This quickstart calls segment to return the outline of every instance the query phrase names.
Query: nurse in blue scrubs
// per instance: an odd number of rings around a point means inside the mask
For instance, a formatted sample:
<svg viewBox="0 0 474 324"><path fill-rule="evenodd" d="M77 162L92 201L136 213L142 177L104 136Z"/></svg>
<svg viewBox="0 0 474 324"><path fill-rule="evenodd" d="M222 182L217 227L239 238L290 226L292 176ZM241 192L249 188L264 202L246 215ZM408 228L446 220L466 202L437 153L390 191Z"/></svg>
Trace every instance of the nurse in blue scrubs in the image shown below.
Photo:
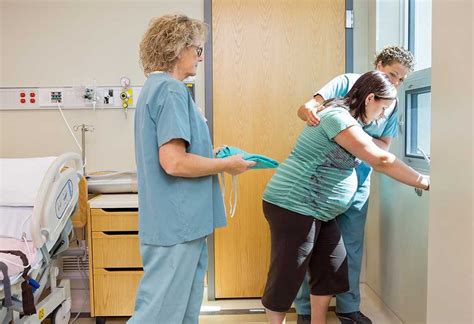
<svg viewBox="0 0 474 324"><path fill-rule="evenodd" d="M197 66L203 59L203 44L207 28L203 22L182 15L166 15L152 20L140 44L140 62L147 78L139 97L135 118L135 151L138 180L140 250L142 258L144 273L137 292L135 312L128 323L164 323L168 324L197 323L203 296L204 277L208 261L206 238L216 228L226 225L225 212L216 174L224 171L234 176L247 170L256 163L246 161L239 155L221 159L214 158L209 130L202 112L198 109L183 82L185 78L196 75Z"/></svg>
<svg viewBox="0 0 474 324"><path fill-rule="evenodd" d="M367 215L369 196L371 167L365 161L356 168L358 187L356 195L349 209L340 215L336 219L342 235L348 258L349 277L350 291L336 295L336 314L342 324L371 324L372 322L367 316L360 311L361 298L359 288L364 239L364 232ZM337 76L318 91L315 92L313 98L307 103L299 108L297 115L311 126L317 125L319 121L317 113L318 107L324 100L332 98L343 97L347 94L361 75L349 73ZM387 46L380 51L375 60L374 65L375 69L387 74L392 84L396 87L400 86L414 67L414 56L401 46ZM375 144L382 149L388 151L392 140L397 134L398 108L395 103L385 112L385 117L377 122L365 126L364 131L372 137ZM311 320L310 293L307 277L302 285L297 297L294 302L298 315L297 324L309 324Z"/></svg>

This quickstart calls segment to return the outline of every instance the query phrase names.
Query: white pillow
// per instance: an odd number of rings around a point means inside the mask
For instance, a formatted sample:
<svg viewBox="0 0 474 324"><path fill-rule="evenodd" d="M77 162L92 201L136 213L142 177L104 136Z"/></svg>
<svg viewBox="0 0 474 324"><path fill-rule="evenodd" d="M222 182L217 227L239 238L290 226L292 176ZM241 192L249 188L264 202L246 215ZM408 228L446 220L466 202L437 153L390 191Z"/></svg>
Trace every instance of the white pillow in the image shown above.
<svg viewBox="0 0 474 324"><path fill-rule="evenodd" d="M44 176L56 157L42 157L38 158L1 159L0 160L0 206L33 206L40 186Z"/></svg>

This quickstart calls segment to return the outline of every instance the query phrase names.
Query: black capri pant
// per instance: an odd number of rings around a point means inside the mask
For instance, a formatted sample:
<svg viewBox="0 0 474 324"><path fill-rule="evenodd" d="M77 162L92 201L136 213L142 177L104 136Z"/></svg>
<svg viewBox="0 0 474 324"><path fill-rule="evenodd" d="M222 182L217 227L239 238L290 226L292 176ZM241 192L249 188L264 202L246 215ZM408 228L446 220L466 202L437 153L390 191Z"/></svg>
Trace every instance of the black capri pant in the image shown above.
<svg viewBox="0 0 474 324"><path fill-rule="evenodd" d="M299 290L307 271L309 272L311 292L312 295L332 295L349 291L348 270L346 252L338 225L334 219L327 222L323 222L312 217L293 212L270 203L263 201L263 211L270 226L271 236L271 260L265 289L262 299L262 304L268 309L278 312L284 312L288 311Z"/></svg>

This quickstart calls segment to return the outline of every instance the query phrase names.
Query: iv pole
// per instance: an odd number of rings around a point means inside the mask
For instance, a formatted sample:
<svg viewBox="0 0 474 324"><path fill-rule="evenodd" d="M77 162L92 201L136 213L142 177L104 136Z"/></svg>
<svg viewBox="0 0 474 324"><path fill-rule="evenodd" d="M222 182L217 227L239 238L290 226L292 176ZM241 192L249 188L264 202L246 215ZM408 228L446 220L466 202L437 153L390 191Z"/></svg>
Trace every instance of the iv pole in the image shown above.
<svg viewBox="0 0 474 324"><path fill-rule="evenodd" d="M80 128L81 132L81 144L82 150L81 148L82 153L83 171L84 177L86 174L85 170L86 162L86 153L85 134L88 131L94 132L94 127L93 125L79 124L81 125L76 125L73 127L74 131L78 131Z"/></svg>

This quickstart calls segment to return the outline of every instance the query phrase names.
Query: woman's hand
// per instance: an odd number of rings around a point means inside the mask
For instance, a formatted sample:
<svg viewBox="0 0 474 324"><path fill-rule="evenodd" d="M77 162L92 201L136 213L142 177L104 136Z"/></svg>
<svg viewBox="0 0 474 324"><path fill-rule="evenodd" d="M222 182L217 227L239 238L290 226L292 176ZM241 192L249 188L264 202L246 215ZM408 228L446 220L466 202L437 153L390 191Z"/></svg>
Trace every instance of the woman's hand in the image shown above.
<svg viewBox="0 0 474 324"><path fill-rule="evenodd" d="M297 114L300 119L304 121L310 126L315 126L319 124L320 120L318 113L326 108L322 104L324 101L323 97L318 94L312 98L307 102L299 107Z"/></svg>
<svg viewBox="0 0 474 324"><path fill-rule="evenodd" d="M430 189L430 176L426 175L423 175L421 181L421 183L423 186L422 190L423 189L427 191L431 190Z"/></svg>
<svg viewBox="0 0 474 324"><path fill-rule="evenodd" d="M318 125L320 121L320 117L318 116L319 108L320 107L314 107L312 108L306 108L305 115L306 113L306 121L309 126L314 126Z"/></svg>
<svg viewBox="0 0 474 324"><path fill-rule="evenodd" d="M240 154L236 154L236 155L231 156L224 159L225 160L227 165L226 164L225 172L230 174L233 175L237 175L246 171L251 167L253 166L257 163L253 161L248 161L244 160Z"/></svg>
<svg viewBox="0 0 474 324"><path fill-rule="evenodd" d="M316 98L313 98L307 102L302 108L303 108L303 117L302 119L306 121L309 126L315 126L319 124L320 122L320 118L318 115L319 112L325 109L325 108L326 107L321 104L322 100L322 98L318 98L321 102L317 101Z"/></svg>

